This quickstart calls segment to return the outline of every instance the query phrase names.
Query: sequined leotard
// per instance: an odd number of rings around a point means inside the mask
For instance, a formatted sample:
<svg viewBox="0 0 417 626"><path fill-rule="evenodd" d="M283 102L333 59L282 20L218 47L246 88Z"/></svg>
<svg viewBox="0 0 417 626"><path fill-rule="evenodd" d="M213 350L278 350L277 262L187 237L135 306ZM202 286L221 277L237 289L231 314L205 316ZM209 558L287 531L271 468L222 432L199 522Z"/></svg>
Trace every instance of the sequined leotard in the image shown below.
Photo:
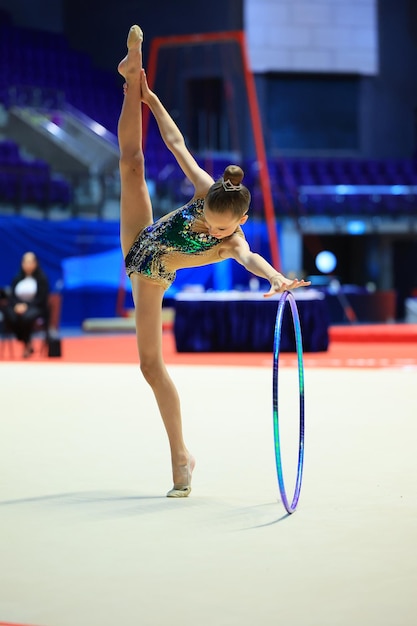
<svg viewBox="0 0 417 626"><path fill-rule="evenodd" d="M219 239L209 235L203 214L204 199L197 199L167 215L141 231L132 246L125 259L126 271L128 276L135 272L161 285L166 289L171 285L175 278L177 269L210 264L223 260L219 255L221 243L229 238ZM236 233L244 237L242 230L238 226Z"/></svg>

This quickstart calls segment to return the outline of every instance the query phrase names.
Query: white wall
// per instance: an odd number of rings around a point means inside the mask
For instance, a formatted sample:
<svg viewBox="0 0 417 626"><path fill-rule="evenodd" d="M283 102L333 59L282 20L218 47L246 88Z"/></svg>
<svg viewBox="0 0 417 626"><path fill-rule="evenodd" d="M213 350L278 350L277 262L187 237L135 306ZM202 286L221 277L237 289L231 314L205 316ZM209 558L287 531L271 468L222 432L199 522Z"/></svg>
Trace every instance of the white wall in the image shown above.
<svg viewBox="0 0 417 626"><path fill-rule="evenodd" d="M377 9L377 0L244 0L244 27L246 32L251 68L254 72L278 71L345 72L373 75L378 72Z"/></svg>

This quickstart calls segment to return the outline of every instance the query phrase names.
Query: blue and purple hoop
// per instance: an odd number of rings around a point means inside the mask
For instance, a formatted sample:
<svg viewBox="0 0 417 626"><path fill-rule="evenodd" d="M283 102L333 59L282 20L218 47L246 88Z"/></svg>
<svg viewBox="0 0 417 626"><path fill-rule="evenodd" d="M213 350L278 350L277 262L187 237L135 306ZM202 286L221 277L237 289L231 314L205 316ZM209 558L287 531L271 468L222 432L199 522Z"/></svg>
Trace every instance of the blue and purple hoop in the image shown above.
<svg viewBox="0 0 417 626"><path fill-rule="evenodd" d="M304 415L305 411L304 406L304 381L303 348L300 321L297 306L293 295L288 290L281 295L278 307L275 325L273 355L273 415L274 437L275 455L277 475L280 493L283 504L289 514L293 513L296 509L299 499L302 481L304 456L304 430L305 422ZM278 386L279 378L278 374L282 323L285 306L288 301L291 310L295 334L295 339L298 367L299 397L299 443L297 475L295 483L294 494L290 505L286 493L283 472L281 453L279 422L278 391Z"/></svg>

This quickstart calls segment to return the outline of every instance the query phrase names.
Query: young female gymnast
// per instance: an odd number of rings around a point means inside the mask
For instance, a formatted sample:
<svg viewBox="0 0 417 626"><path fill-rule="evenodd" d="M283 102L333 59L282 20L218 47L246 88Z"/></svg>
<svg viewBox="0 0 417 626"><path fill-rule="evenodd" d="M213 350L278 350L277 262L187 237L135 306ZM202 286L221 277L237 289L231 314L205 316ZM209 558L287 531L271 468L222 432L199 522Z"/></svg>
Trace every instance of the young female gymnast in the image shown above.
<svg viewBox="0 0 417 626"><path fill-rule="evenodd" d="M118 136L120 151L121 200L120 234L122 251L132 286L140 367L155 396L169 440L174 486L166 495L175 498L188 496L191 491L191 478L195 463L184 442L179 396L162 359L162 304L164 293L175 278L175 271L183 267L200 266L233 258L251 272L270 281L270 288L266 296L311 284L302 280L286 278L258 254L251 252L241 229L248 218L250 192L242 185L243 171L237 166L227 167L222 178L215 183L209 174L201 169L186 147L182 134L156 95L149 89L142 65L142 30L136 24L130 28L127 40L128 53L118 66L118 71L125 79L123 103L118 125ZM142 102L148 106L156 119L162 138L195 189L194 196L188 204L170 213L154 223L151 203L145 179L144 156L142 150Z"/></svg>

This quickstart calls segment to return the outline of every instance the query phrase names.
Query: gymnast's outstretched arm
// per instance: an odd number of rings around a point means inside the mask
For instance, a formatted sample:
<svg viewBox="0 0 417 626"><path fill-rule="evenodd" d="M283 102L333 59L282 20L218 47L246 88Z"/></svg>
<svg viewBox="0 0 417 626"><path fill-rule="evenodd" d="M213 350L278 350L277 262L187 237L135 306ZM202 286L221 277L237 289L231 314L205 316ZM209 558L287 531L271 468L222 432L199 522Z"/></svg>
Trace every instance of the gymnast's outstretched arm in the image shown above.
<svg viewBox="0 0 417 626"><path fill-rule="evenodd" d="M142 69L141 76L141 87L142 101L148 105L154 116L158 125L163 140L170 151L172 152L185 175L193 185L195 189L195 197L204 197L211 186L214 182L213 178L204 170L200 167L186 146L184 138L178 127L155 93L149 89L145 73Z"/></svg>

